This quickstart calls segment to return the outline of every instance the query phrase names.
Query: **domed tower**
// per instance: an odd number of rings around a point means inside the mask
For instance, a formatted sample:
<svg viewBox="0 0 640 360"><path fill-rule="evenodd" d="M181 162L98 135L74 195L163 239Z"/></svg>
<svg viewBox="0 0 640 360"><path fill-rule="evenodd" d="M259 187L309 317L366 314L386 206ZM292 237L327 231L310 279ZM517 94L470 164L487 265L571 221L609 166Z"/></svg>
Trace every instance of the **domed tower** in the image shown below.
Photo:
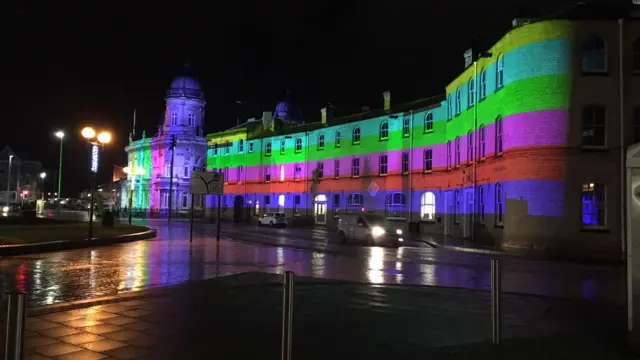
<svg viewBox="0 0 640 360"><path fill-rule="evenodd" d="M299 124L303 122L300 109L291 101L289 92L287 92L286 99L278 103L275 109L274 114L274 118L284 124Z"/></svg>
<svg viewBox="0 0 640 360"><path fill-rule="evenodd" d="M163 134L178 134L199 136L203 136L203 130L206 102L204 99L204 94L199 83L192 73L189 65L185 64L183 73L173 80L168 91L165 99L166 103L165 118L163 128Z"/></svg>

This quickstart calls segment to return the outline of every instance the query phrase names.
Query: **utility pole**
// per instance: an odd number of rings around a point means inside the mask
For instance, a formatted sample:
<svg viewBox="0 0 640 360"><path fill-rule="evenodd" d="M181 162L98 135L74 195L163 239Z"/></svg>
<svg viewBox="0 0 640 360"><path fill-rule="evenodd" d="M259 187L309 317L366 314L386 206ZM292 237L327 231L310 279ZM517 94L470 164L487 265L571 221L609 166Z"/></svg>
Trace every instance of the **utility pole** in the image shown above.
<svg viewBox="0 0 640 360"><path fill-rule="evenodd" d="M170 145L171 153L170 174L170 178L169 185L170 185L169 192L169 196L168 217L168 221L171 221L172 206L173 200L173 188L174 166L174 156L175 152L176 140L175 135L171 135L171 141Z"/></svg>
<svg viewBox="0 0 640 360"><path fill-rule="evenodd" d="M7 205L5 206L9 207L10 205L10 193L11 185L10 187L11 181L11 175L12 161L13 155L9 155L8 170L8 175L7 194Z"/></svg>

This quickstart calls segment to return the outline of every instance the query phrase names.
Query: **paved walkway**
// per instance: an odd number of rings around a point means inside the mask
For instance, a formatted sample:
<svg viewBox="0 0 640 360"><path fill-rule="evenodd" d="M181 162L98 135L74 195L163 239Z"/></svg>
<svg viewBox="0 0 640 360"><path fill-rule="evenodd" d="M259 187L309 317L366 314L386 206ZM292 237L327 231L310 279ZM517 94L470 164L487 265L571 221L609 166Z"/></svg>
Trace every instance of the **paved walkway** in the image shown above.
<svg viewBox="0 0 640 360"><path fill-rule="evenodd" d="M582 302L509 294L504 295L504 335L507 341L498 348L487 344L490 334L489 298L487 291L436 287L377 285L303 278L297 278L294 303L294 358L299 359L356 359L424 358L447 359L486 358L499 352L505 358L532 359L583 359L585 355L601 354L590 358L619 359L627 358L616 341L623 338L624 318L623 309L590 302ZM155 359L279 359L282 293L278 275L259 273L246 273L221 278L94 301L32 309L27 321L26 360L65 359Z"/></svg>

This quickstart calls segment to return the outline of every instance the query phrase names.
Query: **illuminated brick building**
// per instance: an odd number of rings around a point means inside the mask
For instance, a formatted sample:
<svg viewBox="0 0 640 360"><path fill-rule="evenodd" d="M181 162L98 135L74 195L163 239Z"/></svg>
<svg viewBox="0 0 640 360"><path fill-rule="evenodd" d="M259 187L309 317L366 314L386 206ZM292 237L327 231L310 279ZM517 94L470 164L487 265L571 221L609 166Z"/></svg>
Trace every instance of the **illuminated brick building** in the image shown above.
<svg viewBox="0 0 640 360"><path fill-rule="evenodd" d="M207 135L207 169L224 171L227 184L222 200L223 216L242 221L268 211L283 211L291 218L311 219L317 224L330 224L341 211L374 211L406 224L407 228L427 234L449 235L507 247L530 248L573 252L588 249L605 257L618 258L623 248L621 241L621 150L640 139L640 98L631 95L640 91L640 50L640 23L632 20L618 21L618 15L598 13L599 19L585 20L585 14L573 12L563 19L514 21L514 27L488 50L467 56L467 68L447 85L445 95L396 106L391 104L390 93L384 93L384 109L335 118L330 107L322 110L320 122L300 124L289 119L286 103L279 105L275 115L265 112L261 120L249 121L227 131Z"/></svg>

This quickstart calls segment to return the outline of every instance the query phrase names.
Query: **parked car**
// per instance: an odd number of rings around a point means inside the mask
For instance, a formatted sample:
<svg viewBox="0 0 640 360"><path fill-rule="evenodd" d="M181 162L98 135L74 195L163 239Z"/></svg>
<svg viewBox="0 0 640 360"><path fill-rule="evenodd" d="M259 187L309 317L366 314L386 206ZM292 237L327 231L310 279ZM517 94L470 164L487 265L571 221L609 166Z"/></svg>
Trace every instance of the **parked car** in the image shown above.
<svg viewBox="0 0 640 360"><path fill-rule="evenodd" d="M384 217L376 214L358 213L340 214L338 217L338 238L343 244L350 240L366 243L368 245L389 245L397 247L403 242L403 231L395 226Z"/></svg>
<svg viewBox="0 0 640 360"><path fill-rule="evenodd" d="M284 213L278 212L276 213L267 213L262 216L264 217L259 218L258 221L258 226L264 225L275 226L279 226L286 227L286 217Z"/></svg>

